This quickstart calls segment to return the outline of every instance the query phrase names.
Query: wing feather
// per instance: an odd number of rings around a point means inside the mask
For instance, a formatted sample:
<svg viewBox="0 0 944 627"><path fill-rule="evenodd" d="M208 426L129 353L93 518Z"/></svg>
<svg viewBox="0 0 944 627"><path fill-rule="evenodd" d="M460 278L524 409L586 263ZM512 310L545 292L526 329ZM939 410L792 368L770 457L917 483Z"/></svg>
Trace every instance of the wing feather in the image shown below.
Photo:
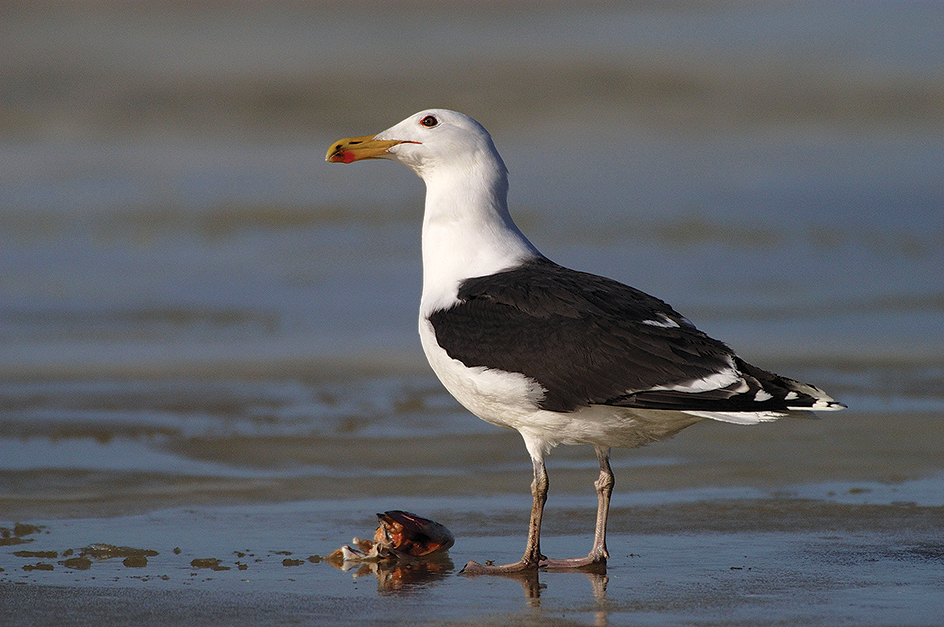
<svg viewBox="0 0 944 627"><path fill-rule="evenodd" d="M740 411L766 417L803 409L837 409L844 407L816 388L757 368L741 360L723 343L704 334L663 301L611 279L567 269L542 257L518 267L495 275L467 279L458 288L458 304L430 315L438 342L450 356L470 367L482 366L526 375L539 383L546 391L540 408L565 413L589 405L608 405L662 410L695 411L708 416L712 412L731 422Z"/></svg>

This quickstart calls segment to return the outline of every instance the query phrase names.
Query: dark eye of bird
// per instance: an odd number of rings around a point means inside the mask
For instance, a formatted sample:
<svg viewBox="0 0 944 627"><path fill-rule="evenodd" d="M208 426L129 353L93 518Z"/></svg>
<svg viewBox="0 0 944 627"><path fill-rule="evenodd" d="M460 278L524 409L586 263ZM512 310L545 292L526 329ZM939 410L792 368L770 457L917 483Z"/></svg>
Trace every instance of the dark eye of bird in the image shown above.
<svg viewBox="0 0 944 627"><path fill-rule="evenodd" d="M431 115L428 115L421 120L421 124L426 127L430 128L436 126L438 122L437 118Z"/></svg>

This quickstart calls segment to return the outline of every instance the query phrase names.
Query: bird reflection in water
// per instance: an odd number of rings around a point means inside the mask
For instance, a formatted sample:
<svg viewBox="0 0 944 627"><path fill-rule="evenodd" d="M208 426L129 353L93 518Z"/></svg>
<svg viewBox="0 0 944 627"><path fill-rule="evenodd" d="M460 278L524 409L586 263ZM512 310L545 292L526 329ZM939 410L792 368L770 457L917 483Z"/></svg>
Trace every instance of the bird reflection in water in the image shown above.
<svg viewBox="0 0 944 627"><path fill-rule="evenodd" d="M502 573L497 576L517 581L520 583L525 594L533 606L538 606L542 590L547 589L547 584L540 582L540 576L544 573L565 573L569 574L582 573L588 578L595 599L602 607L606 600L606 590L609 579L606 573L606 565L596 565L592 568L577 569L565 568L543 568L536 570ZM464 576L475 578L481 574L464 572Z"/></svg>

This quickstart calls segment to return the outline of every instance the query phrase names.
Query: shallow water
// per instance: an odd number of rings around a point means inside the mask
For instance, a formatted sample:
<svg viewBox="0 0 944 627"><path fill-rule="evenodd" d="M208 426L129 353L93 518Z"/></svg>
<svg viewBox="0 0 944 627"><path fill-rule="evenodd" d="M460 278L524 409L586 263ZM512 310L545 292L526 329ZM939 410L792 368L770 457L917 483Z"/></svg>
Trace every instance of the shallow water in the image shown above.
<svg viewBox="0 0 944 627"><path fill-rule="evenodd" d="M33 624L60 623L62 606L72 607L67 624L124 624L130 611L144 624L280 624L288 620L337 624L372 624L407 618L417 624L533 624L686 624L696 618L705 624L935 624L940 615L944 565L944 481L939 452L944 433L938 398L860 393L857 408L819 420L789 420L751 428L701 423L666 442L633 451L614 451L616 481L609 540L611 558L606 575L542 573L533 581L458 576L457 572L468 559L513 561L523 548L529 505L530 466L517 434L492 428L458 409L430 376L350 376L331 382L268 381L210 382L177 381L10 383L0 391L5 408L0 453L5 522L0 530L0 615L15 623L26 612ZM458 538L446 561L425 569L337 568L321 559L354 537L372 536L376 513L391 509L413 510L447 525ZM577 555L592 543L595 461L588 447L561 447L550 457L551 489L543 547L548 555ZM836 377L833 387L855 391L855 378ZM926 372L908 381L916 387L936 376ZM143 561L130 561L128 548L148 553Z"/></svg>
<svg viewBox="0 0 944 627"><path fill-rule="evenodd" d="M426 11L423 6L278 4L182 9L18 4L0 16L0 567L0 622L125 624L130 611L141 624L358 624L410 620L417 624L940 624L944 579L944 279L944 114L940 4L808 7L800 5L538 6ZM614 277L659 296L754 363L821 386L851 407L845 412L748 428L702 422L667 442L613 454L616 477L607 577L541 572L538 582L457 576L467 559L514 560L523 548L529 504L530 464L518 435L482 423L458 407L427 370L416 337L422 183L392 163L326 166L323 151L338 137L378 131L431 104L467 111L489 127L511 172L512 213L539 248L560 263ZM449 559L425 572L343 572L316 558L375 528L375 511L408 509L446 524L458 537ZM553 451L545 553L574 556L590 546L596 461L587 447Z"/></svg>

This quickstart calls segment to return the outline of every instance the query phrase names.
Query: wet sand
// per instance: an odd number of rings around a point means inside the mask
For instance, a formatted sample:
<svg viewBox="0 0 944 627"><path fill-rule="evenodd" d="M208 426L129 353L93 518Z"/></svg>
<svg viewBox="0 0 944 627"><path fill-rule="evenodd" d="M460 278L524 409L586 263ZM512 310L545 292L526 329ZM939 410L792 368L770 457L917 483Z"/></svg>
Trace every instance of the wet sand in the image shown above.
<svg viewBox="0 0 944 627"><path fill-rule="evenodd" d="M492 449L488 465L460 461L479 454L462 438L417 443L414 450L392 441L400 461L385 462L381 439L358 441L361 451L339 449L337 477L253 478L229 495L219 485L203 499L191 489L166 502L190 503L167 508L135 507L131 498L73 503L90 515L70 518L59 501L55 518L25 518L0 530L0 619L6 624L145 625L394 624L711 625L938 625L944 606L944 481L938 451L944 427L936 414L875 415L847 412L821 420L792 420L754 428L702 423L667 442L615 455L617 482L610 527L610 562L605 574L540 572L535 578L469 577L457 573L468 559L513 561L522 551L529 505L527 458L520 443L501 432L481 439L482 450ZM375 511L409 509L447 525L458 538L447 559L423 567L381 568L351 564L343 571L323 559L353 536L370 537L376 524ZM543 550L548 555L574 556L590 547L595 503L593 461L589 449L569 447L556 450L550 460L551 488ZM303 492L326 495L321 500L299 500ZM897 463L905 449L911 453L908 464ZM445 472L461 463L461 473Z"/></svg>
<svg viewBox="0 0 944 627"><path fill-rule="evenodd" d="M624 624L883 625L939 625L944 607L940 589L944 582L944 508L909 505L841 505L782 497L653 507L617 508L610 544L612 559L605 575L585 573L539 573L533 578L471 577L456 574L456 566L471 558L513 559L521 550L520 513L501 509L516 507L507 499L475 499L470 505L490 510L487 516L461 502L431 502L460 536L448 560L423 573L413 569L375 573L371 567L342 571L310 554L312 548L330 547L341 531L369 528L371 503L358 502L345 511L322 509L319 503L297 504L286 511L206 508L161 512L134 520L134 538L151 537L146 546L159 553L142 566L123 563L120 557L93 560L87 570L62 566L63 560L46 557L3 559L6 568L19 561L35 570L5 573L0 586L0 616L6 624L266 625L299 622L310 624L499 624L620 625ZM62 521L44 527L28 550L60 550L69 540L110 538L121 543L130 536L112 529L122 521ZM556 554L589 546L590 536L568 529L546 539L545 552ZM505 516L518 518L515 525L500 522ZM293 528L292 537L276 529Z"/></svg>

